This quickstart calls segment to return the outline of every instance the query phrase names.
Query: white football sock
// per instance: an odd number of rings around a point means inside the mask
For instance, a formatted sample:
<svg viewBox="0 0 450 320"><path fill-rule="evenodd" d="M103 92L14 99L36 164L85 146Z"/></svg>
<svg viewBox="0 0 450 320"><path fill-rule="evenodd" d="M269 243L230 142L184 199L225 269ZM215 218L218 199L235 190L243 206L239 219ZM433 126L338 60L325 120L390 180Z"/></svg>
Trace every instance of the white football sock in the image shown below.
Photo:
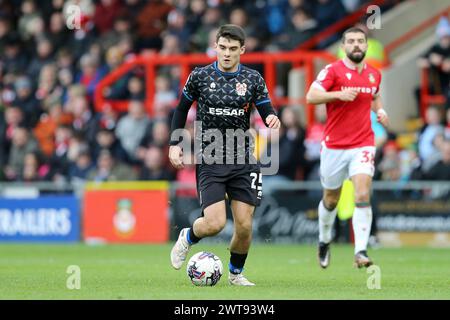
<svg viewBox="0 0 450 320"><path fill-rule="evenodd" d="M319 222L319 241L322 242L326 243L330 243L332 239L332 230L333 224L336 216L337 210L337 208L333 209L335 210L330 211L324 207L322 200L319 204L318 210Z"/></svg>
<svg viewBox="0 0 450 320"><path fill-rule="evenodd" d="M367 250L367 246L371 228L372 218L372 210L371 205L367 207L355 207L353 216L352 220L354 235L355 250L355 254L360 251Z"/></svg>

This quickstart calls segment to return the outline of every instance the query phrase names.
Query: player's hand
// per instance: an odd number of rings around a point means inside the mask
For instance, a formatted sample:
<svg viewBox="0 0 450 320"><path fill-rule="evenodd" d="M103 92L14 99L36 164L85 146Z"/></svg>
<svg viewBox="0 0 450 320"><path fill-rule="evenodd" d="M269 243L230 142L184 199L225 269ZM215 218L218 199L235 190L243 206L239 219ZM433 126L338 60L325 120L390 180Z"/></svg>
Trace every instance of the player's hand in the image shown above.
<svg viewBox="0 0 450 320"><path fill-rule="evenodd" d="M431 64L437 67L438 67L442 64L443 60L443 56L439 54L435 53L431 53L429 57Z"/></svg>
<svg viewBox="0 0 450 320"><path fill-rule="evenodd" d="M353 88L350 88L339 91L339 97L338 95L339 100L343 101L348 102L354 101L358 94L358 90L357 90Z"/></svg>
<svg viewBox="0 0 450 320"><path fill-rule="evenodd" d="M424 58L420 58L417 60L417 64L419 68L426 68L430 67L430 63L428 59Z"/></svg>
<svg viewBox="0 0 450 320"><path fill-rule="evenodd" d="M447 73L450 73L450 58L446 58L443 62L441 68L443 69L441 70Z"/></svg>
<svg viewBox="0 0 450 320"><path fill-rule="evenodd" d="M385 128L387 128L389 124L389 119L387 114L384 109L379 109L377 112L377 121L382 124Z"/></svg>
<svg viewBox="0 0 450 320"><path fill-rule="evenodd" d="M268 127L272 129L279 129L280 127L280 121L276 115L272 114L268 116L267 116L265 120Z"/></svg>
<svg viewBox="0 0 450 320"><path fill-rule="evenodd" d="M169 151L169 157L171 164L175 167L173 168L179 169L184 168L183 159L183 153L181 147L177 146L170 146Z"/></svg>

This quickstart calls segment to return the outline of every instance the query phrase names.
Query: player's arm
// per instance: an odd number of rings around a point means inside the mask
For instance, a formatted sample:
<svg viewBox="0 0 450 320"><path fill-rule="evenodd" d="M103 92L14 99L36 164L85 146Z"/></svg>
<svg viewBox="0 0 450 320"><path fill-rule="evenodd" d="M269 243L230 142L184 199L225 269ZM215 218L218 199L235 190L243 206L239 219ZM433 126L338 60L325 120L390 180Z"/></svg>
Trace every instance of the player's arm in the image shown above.
<svg viewBox="0 0 450 320"><path fill-rule="evenodd" d="M175 110L172 120L171 124L170 137L169 159L172 165L177 169L183 168L182 155L183 157L182 149L179 145L179 137L182 135L176 135L173 133L177 130L184 129L189 110L197 95L196 86L194 80L194 71L190 75L184 87L178 104Z"/></svg>
<svg viewBox="0 0 450 320"><path fill-rule="evenodd" d="M172 165L177 169L183 168L184 166L182 162L182 148L178 145L180 141L175 138L174 132L179 129L184 129L188 113L193 101L189 100L184 94L182 94L178 105L175 110L172 120L171 125L171 129L169 154L169 158Z"/></svg>
<svg viewBox="0 0 450 320"><path fill-rule="evenodd" d="M389 124L389 120L388 116L386 112L383 108L382 102L379 94L378 94L374 96L371 107L373 111L377 114L377 121L381 123L386 129Z"/></svg>
<svg viewBox="0 0 450 320"><path fill-rule="evenodd" d="M346 89L339 91L334 91L330 89L335 85L336 77L335 72L332 66L328 65L323 69L319 73L316 80L312 83L308 91L306 96L306 100L308 104L314 104L314 105L327 103L339 100L342 101L353 101L356 97L358 95L358 91L355 89Z"/></svg>
<svg viewBox="0 0 450 320"><path fill-rule="evenodd" d="M272 129L280 129L280 121L271 103L268 92L267 87L264 80L258 72L258 74L256 89L254 93L254 100L256 108L262 119L263 119L266 126Z"/></svg>
<svg viewBox="0 0 450 320"><path fill-rule="evenodd" d="M315 82L311 86L306 96L306 100L308 104L314 104L314 105L327 103L332 102L337 100L344 101L353 101L356 97L358 95L358 91L355 89L346 89L339 91L327 91L322 87Z"/></svg>
<svg viewBox="0 0 450 320"><path fill-rule="evenodd" d="M270 102L269 100L268 102L266 102L256 106L259 113L261 117L264 121L267 127L271 128L272 129L279 129L280 127L280 121L277 115Z"/></svg>

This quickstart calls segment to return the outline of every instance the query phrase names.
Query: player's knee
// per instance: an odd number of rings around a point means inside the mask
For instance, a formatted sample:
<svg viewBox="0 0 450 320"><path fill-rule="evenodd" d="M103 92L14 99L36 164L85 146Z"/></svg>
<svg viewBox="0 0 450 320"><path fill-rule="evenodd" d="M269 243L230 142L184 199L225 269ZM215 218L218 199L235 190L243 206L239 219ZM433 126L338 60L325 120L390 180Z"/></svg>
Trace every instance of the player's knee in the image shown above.
<svg viewBox="0 0 450 320"><path fill-rule="evenodd" d="M323 198L323 204L326 209L330 211L334 210L337 206L339 198L338 197L328 196Z"/></svg>
<svg viewBox="0 0 450 320"><path fill-rule="evenodd" d="M212 220L212 219L207 222L208 235L215 235L219 233L224 228L226 223L226 219L216 219Z"/></svg>
<svg viewBox="0 0 450 320"><path fill-rule="evenodd" d="M244 239L251 237L252 233L252 222L250 221L248 222L247 222L236 224L235 229L236 227L236 234L239 238Z"/></svg>

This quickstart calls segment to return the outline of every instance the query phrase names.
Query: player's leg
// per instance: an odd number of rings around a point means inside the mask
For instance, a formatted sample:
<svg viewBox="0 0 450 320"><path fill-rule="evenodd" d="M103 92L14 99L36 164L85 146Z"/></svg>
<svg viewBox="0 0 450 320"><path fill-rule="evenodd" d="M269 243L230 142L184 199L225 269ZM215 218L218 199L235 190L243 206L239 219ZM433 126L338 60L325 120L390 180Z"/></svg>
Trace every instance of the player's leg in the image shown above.
<svg viewBox="0 0 450 320"><path fill-rule="evenodd" d="M323 268L329 267L330 259L330 244L332 240L332 232L337 212L337 205L341 192L341 188L332 190L328 189L324 189L323 197L319 204L318 210L319 230L319 240L318 253L319 265Z"/></svg>
<svg viewBox="0 0 450 320"><path fill-rule="evenodd" d="M319 234L318 256L319 264L322 268L326 268L330 262L330 244L332 240L332 231L337 212L337 205L340 195L343 182L345 180L347 172L347 161L343 150L333 150L322 147L320 167L321 183L324 189L323 193L323 197L318 206Z"/></svg>
<svg viewBox="0 0 450 320"><path fill-rule="evenodd" d="M232 200L231 205L234 223L234 230L230 245L230 251L240 255L247 254L249 250L251 244L252 236L252 221L255 207L246 203L240 201ZM244 258L242 265L238 264L233 264L234 267L242 269L245 260Z"/></svg>
<svg viewBox="0 0 450 320"><path fill-rule="evenodd" d="M252 224L255 207L259 205L262 197L262 178L259 166L248 164L246 165L237 165L232 173L232 177L227 183L227 193L231 199L231 206L234 222L234 231L230 246L229 281L231 285L248 286L253 286L254 284L245 278L242 273L249 250L252 238Z"/></svg>
<svg viewBox="0 0 450 320"><path fill-rule="evenodd" d="M367 251L367 247L370 235L372 220L372 209L370 203L370 193L372 178L371 176L364 174L357 174L351 177L355 190L355 207L352 220L355 246L354 250L355 254L355 264L358 268L371 266L372 262L368 256Z"/></svg>
<svg viewBox="0 0 450 320"><path fill-rule="evenodd" d="M252 225L253 215L255 207L249 204L240 201L232 200L231 203L231 207L233 215L234 225L234 230L230 245L230 258L229 267L230 275L229 280L231 284L247 286L253 286L254 284L246 279L242 274L251 243L252 237Z"/></svg>
<svg viewBox="0 0 450 320"><path fill-rule="evenodd" d="M367 248L372 222L372 210L370 202L370 197L372 181L372 177L374 173L374 163L375 147L365 147L363 148L359 148L352 161L349 169L351 179L354 185L355 195L355 208L352 220L355 243L355 264L358 268L371 266L372 262L367 254Z"/></svg>
<svg viewBox="0 0 450 320"><path fill-rule="evenodd" d="M319 214L319 242L330 243L332 239L332 230L333 224L335 220L337 211L337 204L339 200L341 192L341 187L333 190L328 189L324 189L323 193L323 197L319 205L318 216Z"/></svg>
<svg viewBox="0 0 450 320"><path fill-rule="evenodd" d="M196 219L190 229L190 239L191 244L197 243L200 239L218 234L224 227L226 223L226 205L224 200L211 204L203 210L203 216Z"/></svg>
<svg viewBox="0 0 450 320"><path fill-rule="evenodd" d="M225 201L223 200L210 205L204 209L202 217L196 219L191 227L182 229L179 235L179 237L171 252L171 259L172 265L176 270L180 269L189 251L191 246L199 242L202 238L218 234L224 227L226 223L226 214Z"/></svg>
<svg viewBox="0 0 450 320"><path fill-rule="evenodd" d="M197 169L197 185L199 196L200 204L202 208L202 216L195 220L191 227L182 229L180 233L177 241L171 251L171 264L176 270L180 269L186 258L191 246L199 242L202 238L215 235L222 230L226 223L225 192L225 184L222 176L226 174L226 169L217 167L209 167L199 166Z"/></svg>

